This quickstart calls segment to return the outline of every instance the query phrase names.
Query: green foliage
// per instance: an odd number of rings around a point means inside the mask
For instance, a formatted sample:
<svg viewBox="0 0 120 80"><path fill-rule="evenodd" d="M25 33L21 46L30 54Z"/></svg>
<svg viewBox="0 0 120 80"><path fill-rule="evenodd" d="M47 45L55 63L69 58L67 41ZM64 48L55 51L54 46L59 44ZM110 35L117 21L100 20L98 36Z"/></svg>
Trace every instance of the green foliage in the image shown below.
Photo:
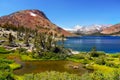
<svg viewBox="0 0 120 80"><path fill-rule="evenodd" d="M93 64L86 64L84 67L89 70L93 71L94 69Z"/></svg>
<svg viewBox="0 0 120 80"><path fill-rule="evenodd" d="M95 60L96 64L103 65L107 64L106 63L106 61L105 56L101 56L99 57Z"/></svg>
<svg viewBox="0 0 120 80"><path fill-rule="evenodd" d="M91 78L92 76L92 80L108 80L108 76L106 76L103 72L99 71L95 71L97 72L92 73ZM109 80L110 80L110 79L109 78Z"/></svg>
<svg viewBox="0 0 120 80"><path fill-rule="evenodd" d="M80 80L93 80L90 73L86 73L82 75Z"/></svg>
<svg viewBox="0 0 120 80"><path fill-rule="evenodd" d="M44 28L38 25L37 25L35 29L33 30L24 26L19 26L18 24L18 27L15 26L8 23L6 23L6 24L2 26L5 29L9 31L10 30L15 31L13 30L17 31L17 35L16 42L15 42L14 37L10 32L9 34L6 38L8 39L9 45L9 46L13 47L15 46L19 46L20 47L16 50L18 50L20 54L27 55L29 55L27 51L27 49L22 48L22 44L24 44L26 48L30 47L31 50L28 50L33 52L33 54L31 54L33 58L37 58L38 60L38 58L47 59L64 59L66 58L68 53L69 53L69 51L63 48L64 42L64 35L59 36L61 37L62 45L60 46L57 45L57 42L56 37L58 37L56 33L53 32L48 28ZM0 53L9 53L12 51L7 51L4 50L0 51ZM18 45L14 44L17 42L19 42ZM39 29L42 29L40 33ZM45 32L44 30L45 29ZM42 31L43 30L43 33ZM46 31L47 30L49 31ZM23 41L20 41L21 40Z"/></svg>
<svg viewBox="0 0 120 80"><path fill-rule="evenodd" d="M13 60L4 59L0 58L0 63L3 64L1 63L6 63L10 64L14 62Z"/></svg>
<svg viewBox="0 0 120 80"><path fill-rule="evenodd" d="M13 80L10 66L8 65L13 62L13 61L5 59L0 59L0 80Z"/></svg>
<svg viewBox="0 0 120 80"><path fill-rule="evenodd" d="M43 52L41 57L42 59L51 60L62 60L66 59L67 55L67 54L58 53L50 52Z"/></svg>
<svg viewBox="0 0 120 80"><path fill-rule="evenodd" d="M107 74L101 71L96 71L92 73L87 73L83 75L82 75L80 80L120 80L120 71L119 70L115 70L110 73L107 73Z"/></svg>
<svg viewBox="0 0 120 80"><path fill-rule="evenodd" d="M92 73L86 73L81 76L75 75L76 74L71 74L64 72L62 73L53 71L49 72L45 72L34 74L25 74L22 78L21 76L21 80L120 80L120 76L119 78L120 74L120 71L118 70L116 70L110 73L106 73L108 74L101 72L103 71L96 71Z"/></svg>
<svg viewBox="0 0 120 80"><path fill-rule="evenodd" d="M0 71L0 80L14 80L12 76L11 72L6 71L2 72L4 71Z"/></svg>
<svg viewBox="0 0 120 80"><path fill-rule="evenodd" d="M81 54L75 54L70 56L71 58L80 59L85 59L85 58L87 54L83 53L79 53Z"/></svg>
<svg viewBox="0 0 120 80"><path fill-rule="evenodd" d="M18 69L21 68L21 64L13 63L9 65L12 70Z"/></svg>
<svg viewBox="0 0 120 80"><path fill-rule="evenodd" d="M114 58L116 58L120 57L120 53L115 53L117 54L112 54L110 55Z"/></svg>
<svg viewBox="0 0 120 80"><path fill-rule="evenodd" d="M91 57L97 57L105 55L105 53L103 52L98 52L96 48L97 47L93 47L89 53Z"/></svg>
<svg viewBox="0 0 120 80"><path fill-rule="evenodd" d="M80 76L78 76L74 74L70 74L65 72L63 73L52 71L50 72L46 72L34 74L28 74L24 75L23 80L80 80Z"/></svg>
<svg viewBox="0 0 120 80"><path fill-rule="evenodd" d="M20 55L21 54L27 54L27 49L23 48L22 49L21 47L17 49Z"/></svg>
<svg viewBox="0 0 120 80"><path fill-rule="evenodd" d="M90 50L92 51L89 53L91 56L92 57L98 57L99 55L97 53L96 47L94 47Z"/></svg>
<svg viewBox="0 0 120 80"><path fill-rule="evenodd" d="M8 38L9 45L13 45L12 44L14 40L14 38L12 34L10 32Z"/></svg>
<svg viewBox="0 0 120 80"><path fill-rule="evenodd" d="M50 59L56 59L54 60L61 59L59 60L64 59L67 57L67 56L69 52L68 50L63 48L63 45L61 46L59 46L55 43L57 42L55 38L56 38L56 34L48 31L49 32L42 32L40 33L36 28L34 34L33 32L34 36L34 46L36 47L34 47L36 50L33 49L33 55L31 55L35 58ZM62 40L62 42L64 45L64 35L61 36ZM37 26L37 28L40 28L40 26Z"/></svg>
<svg viewBox="0 0 120 80"><path fill-rule="evenodd" d="M4 47L0 47L0 54L7 54L12 52L14 52L10 50L6 50Z"/></svg>
<svg viewBox="0 0 120 80"><path fill-rule="evenodd" d="M107 63L106 61L106 66L117 68L119 68L120 66L120 64L115 64L114 62L108 61Z"/></svg>

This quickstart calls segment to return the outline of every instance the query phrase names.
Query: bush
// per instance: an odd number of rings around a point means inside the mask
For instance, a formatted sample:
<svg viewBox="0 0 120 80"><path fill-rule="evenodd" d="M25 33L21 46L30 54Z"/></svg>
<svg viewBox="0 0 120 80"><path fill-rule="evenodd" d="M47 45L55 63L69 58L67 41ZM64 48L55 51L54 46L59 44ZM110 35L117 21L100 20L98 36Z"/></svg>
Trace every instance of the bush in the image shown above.
<svg viewBox="0 0 120 80"><path fill-rule="evenodd" d="M92 80L108 80L103 72L99 71L95 71L97 72L92 73L91 78L92 76Z"/></svg>
<svg viewBox="0 0 120 80"><path fill-rule="evenodd" d="M9 64L13 62L13 61L5 59L0 59L0 80L13 80L12 76L12 72L10 71L12 71L9 65Z"/></svg>
<svg viewBox="0 0 120 80"><path fill-rule="evenodd" d="M85 64L91 63L90 62L90 60L86 58L87 59L84 59L82 63Z"/></svg>
<svg viewBox="0 0 120 80"><path fill-rule="evenodd" d="M44 52L41 54L43 54L41 58L44 59L51 59L58 60L62 60L66 59L67 55L67 54L58 53L48 52Z"/></svg>
<svg viewBox="0 0 120 80"><path fill-rule="evenodd" d="M27 54L27 49L23 48L18 48L17 50L20 52L18 53Z"/></svg>
<svg viewBox="0 0 120 80"><path fill-rule="evenodd" d="M91 57L97 57L105 55L105 53L103 52L97 52L97 51L96 47L93 47L90 52L91 53L89 53Z"/></svg>
<svg viewBox="0 0 120 80"><path fill-rule="evenodd" d="M107 64L106 63L106 58L105 60L104 56L100 56L102 57L99 57L95 60L96 64L103 65Z"/></svg>
<svg viewBox="0 0 120 80"><path fill-rule="evenodd" d="M119 68L120 66L120 64L116 64L113 62L109 62L111 61L107 62L106 61L106 66L117 68Z"/></svg>
<svg viewBox="0 0 120 80"><path fill-rule="evenodd" d="M87 64L86 63L85 68L89 70L94 70L94 68L92 64Z"/></svg>
<svg viewBox="0 0 120 80"><path fill-rule="evenodd" d="M101 72L103 71L96 71L92 73L87 74L89 73L87 73L83 75L82 75L80 80L120 80L120 71L119 70L115 70L110 73L106 73L108 74Z"/></svg>
<svg viewBox="0 0 120 80"><path fill-rule="evenodd" d="M12 76L11 72L6 71L2 72L4 71L0 71L0 80L14 80Z"/></svg>

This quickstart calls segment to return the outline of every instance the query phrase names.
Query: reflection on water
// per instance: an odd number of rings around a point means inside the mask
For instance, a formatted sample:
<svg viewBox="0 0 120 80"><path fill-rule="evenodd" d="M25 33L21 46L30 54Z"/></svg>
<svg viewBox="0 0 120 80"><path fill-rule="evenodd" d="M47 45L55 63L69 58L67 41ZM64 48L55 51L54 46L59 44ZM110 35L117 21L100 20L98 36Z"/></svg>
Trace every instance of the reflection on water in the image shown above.
<svg viewBox="0 0 120 80"><path fill-rule="evenodd" d="M74 50L81 51L90 51L93 46L97 46L96 47L98 51L103 51L109 53L113 53L120 52L120 37L118 36L84 36L80 37L68 37L66 41L65 42L65 46L66 48L70 48Z"/></svg>
<svg viewBox="0 0 120 80"><path fill-rule="evenodd" d="M27 62L22 62L22 66L24 66L20 69L15 70L14 73L18 75L21 75L29 73L36 73L48 71L53 71L66 72L74 74L76 74L80 75L89 71L84 68L83 69L83 65L79 63L77 63L70 61L25 61ZM79 68L77 69L75 69L71 66L79 66Z"/></svg>

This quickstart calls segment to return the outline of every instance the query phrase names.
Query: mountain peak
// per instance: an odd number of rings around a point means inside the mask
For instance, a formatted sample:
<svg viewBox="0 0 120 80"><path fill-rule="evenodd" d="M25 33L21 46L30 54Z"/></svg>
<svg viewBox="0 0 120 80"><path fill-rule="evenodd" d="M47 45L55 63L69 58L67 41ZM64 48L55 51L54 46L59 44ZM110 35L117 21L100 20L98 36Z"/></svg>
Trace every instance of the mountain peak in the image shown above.
<svg viewBox="0 0 120 80"><path fill-rule="evenodd" d="M67 30L71 32L73 33L82 34L83 34L87 35L97 33L99 33L105 29L111 26L112 25L104 25L92 24L94 25L83 26L79 25L77 25L72 29Z"/></svg>
<svg viewBox="0 0 120 80"><path fill-rule="evenodd" d="M30 15L35 17L35 14L37 16L41 16L47 19L48 19L45 14L41 11L36 9L32 9L30 10L29 8L28 10L24 10L18 11L14 13L10 14L10 15L19 14L30 14Z"/></svg>
<svg viewBox="0 0 120 80"><path fill-rule="evenodd" d="M1 17L0 18L0 25L2 25L2 26L6 24L7 22L7 24L11 24L17 27L22 26L29 28L34 29L38 26L42 27L41 28L40 31L42 32L43 31L47 31L47 30L48 29L49 30L56 33L63 34L66 36L70 36L72 34L66 31L61 28L60 28L56 25L51 22L42 11L34 9L32 10L24 10L18 11L9 15ZM60 29L61 32L59 32ZM44 29L46 28L47 28L47 29Z"/></svg>

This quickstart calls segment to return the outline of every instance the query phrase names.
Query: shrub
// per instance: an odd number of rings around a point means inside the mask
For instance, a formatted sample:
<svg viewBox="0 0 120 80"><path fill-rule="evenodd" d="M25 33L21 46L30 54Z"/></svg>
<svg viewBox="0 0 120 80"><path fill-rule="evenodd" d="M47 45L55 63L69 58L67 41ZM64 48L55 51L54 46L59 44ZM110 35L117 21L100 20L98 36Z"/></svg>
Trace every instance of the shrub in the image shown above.
<svg viewBox="0 0 120 80"><path fill-rule="evenodd" d="M90 62L90 60L86 58L87 59L84 59L82 63L85 64L91 63Z"/></svg>
<svg viewBox="0 0 120 80"><path fill-rule="evenodd" d="M2 72L4 71L0 71L0 80L14 80L12 76L11 72L6 71Z"/></svg>
<svg viewBox="0 0 120 80"><path fill-rule="evenodd" d="M10 66L8 65L13 62L13 61L5 59L0 59L0 80L13 80Z"/></svg>
<svg viewBox="0 0 120 80"><path fill-rule="evenodd" d="M94 68L92 64L87 64L86 63L85 68L89 70L94 70Z"/></svg>
<svg viewBox="0 0 120 80"><path fill-rule="evenodd" d="M105 53L103 52L97 52L97 51L96 47L93 47L90 52L91 53L89 53L91 57L97 57L105 55Z"/></svg>
<svg viewBox="0 0 120 80"><path fill-rule="evenodd" d="M107 73L107 74L101 71L96 71L92 73L87 73L83 75L82 75L80 80L120 80L120 71L119 70L115 70L110 73Z"/></svg>
<svg viewBox="0 0 120 80"><path fill-rule="evenodd" d="M108 80L107 77L107 75L106 77L104 73L100 71L97 71L91 74L92 80Z"/></svg>
<svg viewBox="0 0 120 80"><path fill-rule="evenodd" d="M106 58L105 60L104 56L100 56L102 57L99 57L95 60L96 64L103 65L107 64L106 63Z"/></svg>
<svg viewBox="0 0 120 80"><path fill-rule="evenodd" d="M27 54L27 49L23 48L18 48L19 53L26 54Z"/></svg>
<svg viewBox="0 0 120 80"><path fill-rule="evenodd" d="M106 62L106 66L117 68L119 68L120 66L120 64L117 64L113 62L108 61L110 62Z"/></svg>

